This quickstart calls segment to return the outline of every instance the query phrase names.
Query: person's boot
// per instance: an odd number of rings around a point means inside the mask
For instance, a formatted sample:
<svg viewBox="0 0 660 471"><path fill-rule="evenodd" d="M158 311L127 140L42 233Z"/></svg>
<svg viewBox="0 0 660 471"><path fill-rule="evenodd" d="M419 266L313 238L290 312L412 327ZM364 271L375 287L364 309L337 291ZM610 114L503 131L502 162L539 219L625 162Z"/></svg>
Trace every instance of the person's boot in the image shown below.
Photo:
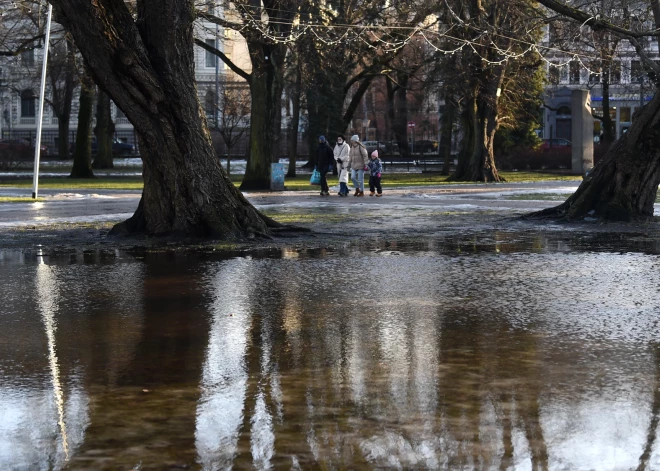
<svg viewBox="0 0 660 471"><path fill-rule="evenodd" d="M359 188L356 188L355 192L353 196L357 197L357 195L358 197L360 192Z"/></svg>
<svg viewBox="0 0 660 471"><path fill-rule="evenodd" d="M360 190L358 195L356 196L362 197L364 196L364 192L361 190Z"/></svg>
<svg viewBox="0 0 660 471"><path fill-rule="evenodd" d="M372 190L370 193L370 196L374 196L375 194L374 190L373 192Z"/></svg>

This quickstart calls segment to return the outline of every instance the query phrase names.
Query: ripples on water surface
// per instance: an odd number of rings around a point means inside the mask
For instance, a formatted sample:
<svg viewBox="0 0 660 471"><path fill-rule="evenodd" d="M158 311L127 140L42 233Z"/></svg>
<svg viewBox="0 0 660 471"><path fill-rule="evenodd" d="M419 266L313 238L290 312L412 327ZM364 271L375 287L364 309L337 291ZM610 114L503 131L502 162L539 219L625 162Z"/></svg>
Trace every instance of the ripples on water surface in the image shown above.
<svg viewBox="0 0 660 471"><path fill-rule="evenodd" d="M0 470L95 469L318 469L590 469L603 470L660 469L656 432L660 410L660 357L658 316L660 312L660 260L655 249L610 251L617 244L592 252L588 241L554 242L543 239L506 244L492 238L449 243L383 247L372 251L282 251L263 257L244 257L221 260L196 255L95 253L38 257L30 253L0 252Z"/></svg>

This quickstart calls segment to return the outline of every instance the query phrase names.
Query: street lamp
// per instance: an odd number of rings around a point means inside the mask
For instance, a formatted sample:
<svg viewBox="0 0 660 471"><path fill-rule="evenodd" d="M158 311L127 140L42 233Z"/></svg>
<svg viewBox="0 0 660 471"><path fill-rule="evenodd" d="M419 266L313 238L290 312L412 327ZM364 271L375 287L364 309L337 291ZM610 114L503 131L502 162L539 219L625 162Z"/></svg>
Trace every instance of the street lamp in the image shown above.
<svg viewBox="0 0 660 471"><path fill-rule="evenodd" d="M48 54L52 13L52 6L49 2L48 6L48 10L46 28L45 42L43 50L43 57L41 81L41 86L39 98L39 109L37 125L37 133L35 145L35 151L32 198L36 199L38 195L38 179L40 156L41 138L43 122L45 89Z"/></svg>

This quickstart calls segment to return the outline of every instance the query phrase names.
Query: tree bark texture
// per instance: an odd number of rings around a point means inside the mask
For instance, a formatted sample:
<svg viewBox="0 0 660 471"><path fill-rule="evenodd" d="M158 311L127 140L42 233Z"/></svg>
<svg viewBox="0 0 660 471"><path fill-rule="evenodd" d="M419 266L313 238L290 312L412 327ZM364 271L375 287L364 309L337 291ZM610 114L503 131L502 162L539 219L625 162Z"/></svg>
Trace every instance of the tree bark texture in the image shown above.
<svg viewBox="0 0 660 471"><path fill-rule="evenodd" d="M602 85L603 109L602 125L603 129L603 135L601 140L601 144L607 143L609 144L613 142L616 138L614 122L613 121L610 114L610 94L609 73L605 72L603 75Z"/></svg>
<svg viewBox="0 0 660 471"><path fill-rule="evenodd" d="M78 123L73 158L73 167L70 176L72 178L93 178L94 176L91 165L91 134L94 100L94 88L93 83L89 77L84 77L81 81L81 87L79 103Z"/></svg>
<svg viewBox="0 0 660 471"><path fill-rule="evenodd" d="M651 102L636 112L630 130L611 146L605 156L586 177L576 192L565 202L559 206L531 214L527 218L548 218L577 219L589 216L603 219L627 221L649 219L653 217L655 199L660 181L660 93L656 92Z"/></svg>
<svg viewBox="0 0 660 471"><path fill-rule="evenodd" d="M442 175L450 175L451 146L453 134L453 128L457 107L453 94L449 92L445 94L445 100L444 111L441 117L441 124L439 148L439 153L443 160L443 164Z"/></svg>
<svg viewBox="0 0 660 471"><path fill-rule="evenodd" d="M470 131L465 133L462 150L459 156L459 165L451 179L458 181L503 182L496 167L494 156L494 146L495 134L498 128L498 92L503 82L506 65L498 65L492 70L475 70L475 75L478 82L472 86L470 91L466 98L465 114L464 118L466 126L470 127Z"/></svg>
<svg viewBox="0 0 660 471"><path fill-rule="evenodd" d="M52 108L55 115L58 119L58 155L62 158L68 158L70 154L70 142L69 138L70 126L70 118L73 100L74 91L78 82L76 74L75 47L70 39L63 42L64 52L64 58L51 62L51 68L50 75L52 95L51 102Z"/></svg>
<svg viewBox="0 0 660 471"><path fill-rule="evenodd" d="M298 56L294 84L292 90L292 115L290 123L289 136L289 148L288 150L289 164L287 172L287 177L292 178L296 177L296 170L298 146L298 131L300 119L302 81L300 59Z"/></svg>
<svg viewBox="0 0 660 471"><path fill-rule="evenodd" d="M270 188L270 164L277 161L281 126L281 112L283 85L283 66L286 53L286 46L265 44L261 41L247 39L248 47L253 68L250 83L252 106L250 126L250 153L248 157L245 175L240 190L262 190Z"/></svg>
<svg viewBox="0 0 660 471"><path fill-rule="evenodd" d="M215 156L205 118L196 93L194 71L193 26L195 14L193 0L142 0L137 2L137 15L135 20L124 2L113 0L53 0L59 22L70 31L97 83L107 93L133 124L137 133L143 162L144 190L138 209L131 219L115 227L111 233L142 231L157 235L170 234L243 238L265 233L268 224L276 224L261 215L232 184Z"/></svg>
<svg viewBox="0 0 660 471"><path fill-rule="evenodd" d="M93 169L108 169L114 167L113 160L112 142L115 127L111 115L111 102L110 98L106 93L99 89L97 95L96 120L96 126L94 130L97 141L97 152L92 165Z"/></svg>
<svg viewBox="0 0 660 471"><path fill-rule="evenodd" d="M408 75L398 77L399 83L396 85L390 77L386 77L387 99L387 109L392 131L397 142L400 155L406 158L411 157L410 147L408 143L407 112L407 85Z"/></svg>

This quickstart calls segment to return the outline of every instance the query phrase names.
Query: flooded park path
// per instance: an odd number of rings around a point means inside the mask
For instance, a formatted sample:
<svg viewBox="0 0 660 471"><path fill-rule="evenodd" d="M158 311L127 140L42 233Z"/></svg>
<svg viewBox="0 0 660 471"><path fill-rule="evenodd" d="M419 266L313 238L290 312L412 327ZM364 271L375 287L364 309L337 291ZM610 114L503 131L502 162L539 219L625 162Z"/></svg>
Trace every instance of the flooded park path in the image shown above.
<svg viewBox="0 0 660 471"><path fill-rule="evenodd" d="M38 250L0 250L0 470L293 469L499 469L605 470L660 469L656 431L660 417L660 243L630 236L570 234L525 235L494 231L406 243L381 241L370 246L326 249L274 249L238 257L172 252L141 253L116 250L75 251L46 254Z"/></svg>

